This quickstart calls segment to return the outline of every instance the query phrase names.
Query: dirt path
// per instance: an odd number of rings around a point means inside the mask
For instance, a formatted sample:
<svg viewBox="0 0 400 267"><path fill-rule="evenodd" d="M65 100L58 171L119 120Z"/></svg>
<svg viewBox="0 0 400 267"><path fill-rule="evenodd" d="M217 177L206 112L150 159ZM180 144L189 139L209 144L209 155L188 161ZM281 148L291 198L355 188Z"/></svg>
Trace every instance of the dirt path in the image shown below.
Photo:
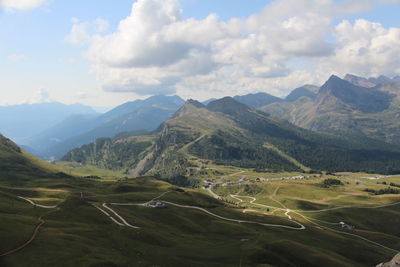
<svg viewBox="0 0 400 267"><path fill-rule="evenodd" d="M45 224L45 220L42 218L45 216L57 210L55 210L39 217L38 220L39 222L34 229L34 230L29 240L28 240L24 243L18 247L2 254L0 254L0 257L4 257L5 256L10 255L19 251L23 249L33 242L36 237L38 233L40 228ZM54 209L58 207L56 206L50 206L40 205L33 202L33 201L23 197L18 196L18 198L19 198L26 201L32 205L35 206L42 208L49 209Z"/></svg>
<svg viewBox="0 0 400 267"><path fill-rule="evenodd" d="M5 256L10 255L19 251L23 249L29 245L29 244L33 242L33 241L36 237L40 228L46 222L41 218L43 217L39 217L39 223L35 228L30 239L23 244L16 248L5 253L1 254L0 253L0 257L4 257Z"/></svg>

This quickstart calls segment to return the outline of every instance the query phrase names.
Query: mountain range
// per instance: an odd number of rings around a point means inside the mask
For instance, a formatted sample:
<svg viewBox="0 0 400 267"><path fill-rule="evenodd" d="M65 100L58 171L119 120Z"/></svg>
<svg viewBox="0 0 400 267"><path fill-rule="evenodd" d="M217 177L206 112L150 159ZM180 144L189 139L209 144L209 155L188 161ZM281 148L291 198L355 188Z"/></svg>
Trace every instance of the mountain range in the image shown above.
<svg viewBox="0 0 400 267"><path fill-rule="evenodd" d="M23 106L19 107L21 115L12 118L13 125L9 125L7 120L0 122L1 129L5 129L3 132L22 146L26 151L46 159L58 159L71 149L91 142L100 137L112 137L119 133L140 130L146 130L150 131L154 130L163 122L174 114L186 102L178 96L153 96L146 99L133 101L122 104L103 114L98 114L88 107L80 105L74 105L68 106L58 103L46 103ZM237 96L234 98L255 108L283 100L266 93L258 93L241 96ZM3 107L3 114L12 117L11 115L17 108L13 106L8 107ZM44 119L38 123L30 125L27 121L37 122L40 117ZM38 114L30 111L35 109L44 111ZM24 116L24 112L30 113ZM18 137L22 134L22 138Z"/></svg>
<svg viewBox="0 0 400 267"><path fill-rule="evenodd" d="M294 101L285 101L273 103L260 108L260 109L273 115L287 120L298 126L315 131L346 137L362 138L366 137L375 139L395 145L400 146L400 82L398 77L391 79L387 77L383 76L376 78L364 78L353 75L346 75L344 79L333 76L318 90L315 96L311 96L306 93L300 96Z"/></svg>
<svg viewBox="0 0 400 267"><path fill-rule="evenodd" d="M384 76L376 78L364 78L349 74L343 79L333 75L323 86L305 85L295 89L284 99L273 96L267 93L259 93L233 97L234 100L250 107L288 121L299 127L347 139L366 138L396 145L400 145L400 111L399 107L400 99L400 77L389 78ZM26 150L43 158L59 159L70 150L92 142L101 137L111 138L120 133L141 130L153 131L165 121L172 117L176 111L182 107L185 101L177 96L154 96L147 99L128 102L117 107L103 114L98 114L88 107L80 105L68 106L56 103L48 103L32 105L25 105L0 108L0 116L6 117L0 124L0 130L19 144ZM202 103L207 105L217 100L211 99ZM35 124L38 116L42 116L43 120ZM13 120L7 119L12 117L13 110L17 115ZM35 114L32 110L38 110Z"/></svg>
<svg viewBox="0 0 400 267"><path fill-rule="evenodd" d="M28 145L40 156L44 158L59 158L73 148L89 143L100 137L112 137L117 134L122 132L140 130L154 130L164 121L173 115L183 104L184 100L177 96L154 96L147 99L134 101L125 103L103 114L94 117L81 114L71 116L62 121L58 124L32 137Z"/></svg>
<svg viewBox="0 0 400 267"><path fill-rule="evenodd" d="M185 178L193 175L193 168L200 168L201 162L208 161L215 164L258 169L269 171L304 171L308 172L324 170L335 172L340 171L360 171L384 173L391 173L400 172L400 151L393 148L385 143L366 138L362 139L347 139L325 134L316 133L296 126L286 121L249 107L229 97L210 102L207 106L194 100L190 100L170 119L164 122L158 131L147 137L111 140L106 141L99 139L94 143L72 150L62 160L93 164L104 168L103 162L108 160L108 164L114 166L123 166L125 170L135 176L149 174L184 185L189 182ZM136 153L131 153L125 158L108 156L120 150L124 145L126 150L136 149ZM124 162L131 162L127 166ZM142 144L145 139L146 145Z"/></svg>

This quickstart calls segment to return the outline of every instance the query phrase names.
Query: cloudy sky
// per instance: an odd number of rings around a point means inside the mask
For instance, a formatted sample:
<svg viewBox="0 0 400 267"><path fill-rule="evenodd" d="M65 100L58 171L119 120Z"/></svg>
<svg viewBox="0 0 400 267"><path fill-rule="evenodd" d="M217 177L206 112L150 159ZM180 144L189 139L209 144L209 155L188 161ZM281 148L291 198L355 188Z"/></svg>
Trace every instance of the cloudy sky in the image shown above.
<svg viewBox="0 0 400 267"><path fill-rule="evenodd" d="M155 94L177 94L184 98L203 99L256 92L267 92L277 96L284 96L294 88L306 84L321 84L332 74L341 75L351 73L362 76L400 75L400 0L183 0L0 0L0 105L54 101L66 103L82 103L94 106L114 106L121 103Z"/></svg>

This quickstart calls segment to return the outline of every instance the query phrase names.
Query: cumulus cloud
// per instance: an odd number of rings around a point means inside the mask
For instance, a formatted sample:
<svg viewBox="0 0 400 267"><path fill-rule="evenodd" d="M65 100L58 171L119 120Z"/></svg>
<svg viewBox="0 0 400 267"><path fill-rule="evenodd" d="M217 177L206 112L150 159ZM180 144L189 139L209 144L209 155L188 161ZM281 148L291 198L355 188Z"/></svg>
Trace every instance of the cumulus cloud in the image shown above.
<svg viewBox="0 0 400 267"><path fill-rule="evenodd" d="M50 0L0 0L0 7L8 9L28 10L31 9L39 7L48 2L50 2Z"/></svg>
<svg viewBox="0 0 400 267"><path fill-rule="evenodd" d="M343 74L350 72L365 76L378 76L382 74L391 75L400 74L400 28L385 28L379 23L370 22L362 19L358 19L353 24L346 20L337 25L335 29L335 35L337 39L336 44L336 49L334 55L324 60L325 64L321 63L321 68L327 69Z"/></svg>
<svg viewBox="0 0 400 267"><path fill-rule="evenodd" d="M195 95L200 99L207 98L210 94L223 96L258 91L266 91L279 95L284 95L291 89L304 83L320 83L336 70L354 72L354 68L364 73L373 73L394 68L398 59L398 29L385 29L382 25L362 20L352 23L344 21L337 25L333 24L345 14L364 11L371 9L371 1L351 0L275 0L258 13L243 19L234 18L225 22L219 20L217 14L211 14L203 20L182 18L182 10L177 0L139 0L133 4L130 16L120 21L118 28L112 33L102 34L95 30L89 33L89 23L73 21L70 42L78 44L88 44L87 57L92 64L92 71L104 89L108 91L128 91L144 95L177 92L183 96L191 97ZM99 22L99 28L106 29L106 24ZM369 59L362 59L363 55Z"/></svg>

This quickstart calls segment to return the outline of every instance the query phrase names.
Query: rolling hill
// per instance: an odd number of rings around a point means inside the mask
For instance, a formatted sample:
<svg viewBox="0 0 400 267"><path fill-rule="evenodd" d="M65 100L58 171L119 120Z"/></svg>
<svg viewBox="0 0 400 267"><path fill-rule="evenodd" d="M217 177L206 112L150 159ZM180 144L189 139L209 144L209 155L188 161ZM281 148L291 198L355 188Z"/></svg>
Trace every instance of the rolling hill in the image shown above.
<svg viewBox="0 0 400 267"><path fill-rule="evenodd" d="M35 157L26 152L9 139L0 134L0 181L9 184L20 184L26 181L32 181L32 179L43 178L56 178L68 176L54 166Z"/></svg>

